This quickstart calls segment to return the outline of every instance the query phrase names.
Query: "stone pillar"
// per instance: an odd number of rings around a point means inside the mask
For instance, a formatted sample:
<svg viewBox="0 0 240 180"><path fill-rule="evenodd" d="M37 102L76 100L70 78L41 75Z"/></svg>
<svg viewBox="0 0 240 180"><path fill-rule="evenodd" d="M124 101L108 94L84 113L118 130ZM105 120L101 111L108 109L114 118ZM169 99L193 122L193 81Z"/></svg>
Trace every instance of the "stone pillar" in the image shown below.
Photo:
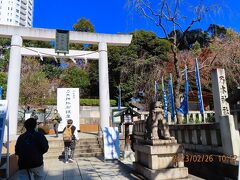
<svg viewBox="0 0 240 180"><path fill-rule="evenodd" d="M238 129L236 126L232 115L230 115L230 110L229 105L226 100L228 96L227 86L226 82L225 73L224 69L217 69L212 72L212 86L214 101L215 118L216 122L219 122L220 126L221 137L222 141L223 153L229 155L235 155L239 156L240 154L240 138Z"/></svg>
<svg viewBox="0 0 240 180"><path fill-rule="evenodd" d="M21 53L22 39L21 37L17 35L13 35L11 41L10 59L9 62L8 78L7 87L7 97L8 103L9 123L9 132L10 136L12 135L16 135L17 131L18 113L19 95L20 83L21 63Z"/></svg>
<svg viewBox="0 0 240 180"><path fill-rule="evenodd" d="M99 86L100 105L100 123L102 130L106 127L109 127L110 109L110 104L109 85L108 64L107 45L107 43L103 42L102 42L100 42L99 45Z"/></svg>
<svg viewBox="0 0 240 180"><path fill-rule="evenodd" d="M233 117L232 115L227 115L229 116L221 116L220 119L220 127L222 143L223 153L229 155L237 155L239 158L240 154L240 140L239 131L236 129Z"/></svg>
<svg viewBox="0 0 240 180"><path fill-rule="evenodd" d="M207 145L206 131L207 130L202 129L204 130L200 130L201 134L201 140L203 145Z"/></svg>
<svg viewBox="0 0 240 180"><path fill-rule="evenodd" d="M226 98L228 98L228 93L226 81L225 74L225 70L223 69L217 69L212 72L212 88L214 104L215 118L216 122L220 122L219 121L220 116L230 115L230 110L228 102L227 103Z"/></svg>

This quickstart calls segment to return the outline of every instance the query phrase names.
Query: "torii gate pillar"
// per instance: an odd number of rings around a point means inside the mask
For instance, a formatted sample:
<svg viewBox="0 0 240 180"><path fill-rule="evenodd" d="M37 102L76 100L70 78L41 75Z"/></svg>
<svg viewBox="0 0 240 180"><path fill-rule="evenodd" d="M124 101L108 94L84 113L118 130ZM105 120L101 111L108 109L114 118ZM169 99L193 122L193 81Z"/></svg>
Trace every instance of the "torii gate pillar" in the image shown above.
<svg viewBox="0 0 240 180"><path fill-rule="evenodd" d="M21 63L21 49L22 43L23 41L21 36L17 35L13 35L11 39L11 48L10 52L9 69L8 73L7 90L8 109L9 129L10 135L15 135L17 132L17 127L18 111L20 84Z"/></svg>
<svg viewBox="0 0 240 180"><path fill-rule="evenodd" d="M108 127L109 127L110 109L110 102L109 87L109 83L108 64L107 47L107 43L103 42L100 42L98 47L99 49L99 87L100 105L100 122L101 128Z"/></svg>

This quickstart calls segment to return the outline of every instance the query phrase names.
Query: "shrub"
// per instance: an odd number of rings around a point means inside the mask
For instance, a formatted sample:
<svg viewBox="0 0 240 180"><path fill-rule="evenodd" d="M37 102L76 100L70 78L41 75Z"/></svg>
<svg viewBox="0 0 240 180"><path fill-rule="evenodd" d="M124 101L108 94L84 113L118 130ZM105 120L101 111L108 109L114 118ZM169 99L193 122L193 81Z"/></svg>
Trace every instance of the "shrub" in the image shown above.
<svg viewBox="0 0 240 180"><path fill-rule="evenodd" d="M80 105L83 106L99 106L99 99L80 99ZM115 100L110 100L110 106L116 106L117 105L117 101Z"/></svg>
<svg viewBox="0 0 240 180"><path fill-rule="evenodd" d="M80 105L83 106L99 106L99 99L80 99ZM53 98L49 98L45 100L45 105L56 105L57 103L57 99ZM115 100L110 100L110 106L115 106L117 105L117 101Z"/></svg>

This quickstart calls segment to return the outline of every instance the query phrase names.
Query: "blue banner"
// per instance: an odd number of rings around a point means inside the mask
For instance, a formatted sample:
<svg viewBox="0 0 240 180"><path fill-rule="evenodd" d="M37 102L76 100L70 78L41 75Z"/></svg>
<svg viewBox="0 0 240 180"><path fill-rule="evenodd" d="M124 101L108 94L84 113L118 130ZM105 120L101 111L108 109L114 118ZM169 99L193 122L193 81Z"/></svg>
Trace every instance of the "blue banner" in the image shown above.
<svg viewBox="0 0 240 180"><path fill-rule="evenodd" d="M199 72L198 61L196 58L195 70L196 82L198 94L198 100L199 110L202 115L204 112L204 108L202 96L201 85Z"/></svg>
<svg viewBox="0 0 240 180"><path fill-rule="evenodd" d="M162 92L163 98L164 112L164 117L167 121L168 119L168 101L165 89L164 85L164 81L162 76Z"/></svg>
<svg viewBox="0 0 240 180"><path fill-rule="evenodd" d="M188 99L189 89L189 85L188 76L187 67L185 67L184 76L185 74L185 90L183 98L183 100L182 100L179 108L177 108L177 112L179 112L185 115L189 114L188 113Z"/></svg>
<svg viewBox="0 0 240 180"><path fill-rule="evenodd" d="M118 110L122 109L121 108L121 89L119 85L118 91L119 89L118 102Z"/></svg>
<svg viewBox="0 0 240 180"><path fill-rule="evenodd" d="M175 109L174 100L173 89L172 78L172 74L170 74L170 79L168 81L168 90L169 104L171 115L171 120L174 121L175 119Z"/></svg>

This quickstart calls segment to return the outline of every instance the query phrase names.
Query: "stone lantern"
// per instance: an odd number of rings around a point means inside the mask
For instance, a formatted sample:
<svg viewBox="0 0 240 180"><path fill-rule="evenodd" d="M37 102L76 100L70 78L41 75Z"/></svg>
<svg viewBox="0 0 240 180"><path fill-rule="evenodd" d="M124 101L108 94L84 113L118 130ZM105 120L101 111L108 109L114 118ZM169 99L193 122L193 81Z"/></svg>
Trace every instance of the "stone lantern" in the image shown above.
<svg viewBox="0 0 240 180"><path fill-rule="evenodd" d="M125 141L124 154L124 158L129 157L130 157L133 152L132 151L131 146L131 142L130 125L134 125L133 117L137 116L138 117L140 118L141 114L134 110L130 107L127 107L115 115L113 116L116 117L121 116L121 121L119 125L120 127L123 124L125 128Z"/></svg>

